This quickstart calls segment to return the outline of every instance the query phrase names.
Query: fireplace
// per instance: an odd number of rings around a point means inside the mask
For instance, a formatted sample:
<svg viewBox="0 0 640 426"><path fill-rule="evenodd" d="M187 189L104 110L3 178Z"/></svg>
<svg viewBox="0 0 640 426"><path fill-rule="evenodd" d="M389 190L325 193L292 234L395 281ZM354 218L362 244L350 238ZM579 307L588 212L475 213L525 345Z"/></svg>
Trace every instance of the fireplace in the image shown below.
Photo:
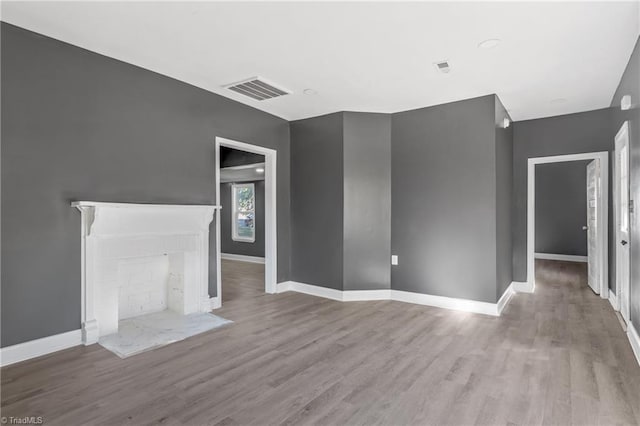
<svg viewBox="0 0 640 426"><path fill-rule="evenodd" d="M81 211L82 334L84 344L89 345L97 342L99 338L117 332L119 320L165 310L169 310L183 315L211 311L211 302L208 292L209 250L209 227L217 207L208 205L171 205L93 202L89 201L78 201L71 204Z"/></svg>

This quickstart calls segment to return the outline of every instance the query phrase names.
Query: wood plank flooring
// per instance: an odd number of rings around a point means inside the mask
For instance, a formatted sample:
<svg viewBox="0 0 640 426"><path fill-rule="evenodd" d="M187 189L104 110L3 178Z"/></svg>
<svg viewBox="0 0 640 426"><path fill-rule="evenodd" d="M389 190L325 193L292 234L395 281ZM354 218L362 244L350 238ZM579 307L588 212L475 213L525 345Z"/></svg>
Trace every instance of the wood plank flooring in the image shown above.
<svg viewBox="0 0 640 426"><path fill-rule="evenodd" d="M366 425L579 424L640 424L640 368L610 304L592 293L585 283L585 264L538 261L536 294L515 296L499 318L389 301L343 303L295 293L268 295L263 293L262 265L223 261L223 307L215 313L236 323L123 361L97 345L74 348L2 369L1 416L43 416L46 424L66 425L115 424L267 425L276 424Z"/></svg>

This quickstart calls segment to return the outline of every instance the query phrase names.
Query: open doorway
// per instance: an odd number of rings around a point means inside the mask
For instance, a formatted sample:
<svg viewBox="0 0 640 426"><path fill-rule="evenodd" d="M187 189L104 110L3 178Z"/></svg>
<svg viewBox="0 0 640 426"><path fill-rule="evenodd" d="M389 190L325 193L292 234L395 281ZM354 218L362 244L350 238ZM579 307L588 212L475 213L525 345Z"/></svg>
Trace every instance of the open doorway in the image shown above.
<svg viewBox="0 0 640 426"><path fill-rule="evenodd" d="M214 307L220 307L225 299L229 300L258 292L276 293L277 272L276 209L276 151L269 149L222 138L216 138L216 204L221 206L216 215L216 254L217 290ZM229 283L223 292L223 282Z"/></svg>
<svg viewBox="0 0 640 426"><path fill-rule="evenodd" d="M585 272L587 282L594 292L604 298L608 297L608 152L591 153L531 158L528 161L527 258L527 291L533 291L535 287L535 273L536 259L556 260L588 263ZM572 199L563 196L561 210L547 212L535 203L543 204L549 201L543 199L536 201L537 168L553 170L558 163L567 164L562 172L572 169L583 171L579 179L583 182L573 187L572 191L581 191ZM549 241L540 241L541 237L540 232L536 232L536 224L538 220L546 220L545 226L550 222L557 227L550 235ZM568 182L556 180L557 184L550 191L560 190ZM565 253L555 253L549 248L562 246ZM564 238L562 244L557 240ZM549 183L553 186L553 178ZM556 202L561 198L556 197ZM542 216L548 213L547 217Z"/></svg>

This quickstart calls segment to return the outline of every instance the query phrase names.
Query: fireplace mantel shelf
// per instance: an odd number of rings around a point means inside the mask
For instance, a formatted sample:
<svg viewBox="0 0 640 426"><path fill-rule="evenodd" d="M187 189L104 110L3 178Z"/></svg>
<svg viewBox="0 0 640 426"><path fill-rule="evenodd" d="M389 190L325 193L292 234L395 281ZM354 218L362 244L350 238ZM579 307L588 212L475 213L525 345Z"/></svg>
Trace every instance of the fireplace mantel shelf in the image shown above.
<svg viewBox="0 0 640 426"><path fill-rule="evenodd" d="M101 202L91 201L73 201L70 206L80 209L86 207L96 207L119 208L191 208L198 208L219 209L222 207L218 205L205 205L190 204L186 205L180 204L156 204L134 203Z"/></svg>

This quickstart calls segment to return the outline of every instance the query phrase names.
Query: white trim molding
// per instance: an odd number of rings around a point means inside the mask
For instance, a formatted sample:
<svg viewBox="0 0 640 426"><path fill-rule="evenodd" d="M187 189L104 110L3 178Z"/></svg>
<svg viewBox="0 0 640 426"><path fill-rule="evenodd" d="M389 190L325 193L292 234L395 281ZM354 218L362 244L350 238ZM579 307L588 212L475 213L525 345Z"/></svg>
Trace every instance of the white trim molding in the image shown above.
<svg viewBox="0 0 640 426"><path fill-rule="evenodd" d="M513 289L516 293L534 293L535 289L535 283L525 282L517 282L513 281L511 285Z"/></svg>
<svg viewBox="0 0 640 426"><path fill-rule="evenodd" d="M632 349L638 363L640 366L640 337L634 326L632 322L627 323L627 335L629 340L631 344Z"/></svg>
<svg viewBox="0 0 640 426"><path fill-rule="evenodd" d="M209 298L210 310L214 310L220 308L221 306L220 297L217 296Z"/></svg>
<svg viewBox="0 0 640 426"><path fill-rule="evenodd" d="M588 256L572 255L559 254L541 253L537 253L537 251L534 255L535 259L552 260L559 261L576 262L580 262L584 263L588 262Z"/></svg>
<svg viewBox="0 0 640 426"><path fill-rule="evenodd" d="M391 300L435 307L447 309L495 316L499 316L497 304L485 302L431 295L397 290L391 290Z"/></svg>
<svg viewBox="0 0 640 426"><path fill-rule="evenodd" d="M227 253L221 253L221 259L236 261L248 262L252 263L265 264L265 257L260 257L244 255L235 254Z"/></svg>
<svg viewBox="0 0 640 426"><path fill-rule="evenodd" d="M392 290L386 289L380 289L378 290L351 290L343 291L343 301L347 302L356 301L373 301L388 300L392 300Z"/></svg>
<svg viewBox="0 0 640 426"><path fill-rule="evenodd" d="M610 288L609 293L609 301L614 310L615 311L619 311L619 307L617 298L616 293L614 293Z"/></svg>
<svg viewBox="0 0 640 426"><path fill-rule="evenodd" d="M343 301L343 296L342 291L325 287L313 285L292 281L277 283L277 293L292 291L329 299L339 301Z"/></svg>
<svg viewBox="0 0 640 426"><path fill-rule="evenodd" d="M500 316L502 312L507 305L511 299L516 293L516 291L514 290L513 281L507 288L496 304L497 316Z"/></svg>
<svg viewBox="0 0 640 426"><path fill-rule="evenodd" d="M417 293L390 289L370 290L350 290L344 291L291 281L277 284L277 293L292 291L343 302L389 300L422 305L467 312L496 316L500 316L502 312L514 294L518 293L513 282L507 288L497 303L486 302Z"/></svg>
<svg viewBox="0 0 640 426"><path fill-rule="evenodd" d="M62 350L83 344L82 337L82 330L79 329L38 339L33 340L11 346L0 348L0 365L2 367Z"/></svg>
<svg viewBox="0 0 640 426"><path fill-rule="evenodd" d="M599 217L598 228L598 258L600 278L598 284L599 295L603 298L608 299L608 237L608 224L609 206L608 202L609 196L609 153L606 151L543 157L528 158L527 167L527 244L526 248L527 260L527 281L531 287L535 288L535 173L536 165L543 164L576 161L595 160L599 162L601 175L599 191L602 209L602 213Z"/></svg>
<svg viewBox="0 0 640 426"><path fill-rule="evenodd" d="M277 151L272 149L224 138L220 137L215 137L215 172L216 205L220 205L220 147L222 146L258 154L265 156L264 190L265 200L265 293L277 293ZM221 264L221 212L219 208L216 212L216 270L217 294L219 295L221 304L222 287Z"/></svg>

